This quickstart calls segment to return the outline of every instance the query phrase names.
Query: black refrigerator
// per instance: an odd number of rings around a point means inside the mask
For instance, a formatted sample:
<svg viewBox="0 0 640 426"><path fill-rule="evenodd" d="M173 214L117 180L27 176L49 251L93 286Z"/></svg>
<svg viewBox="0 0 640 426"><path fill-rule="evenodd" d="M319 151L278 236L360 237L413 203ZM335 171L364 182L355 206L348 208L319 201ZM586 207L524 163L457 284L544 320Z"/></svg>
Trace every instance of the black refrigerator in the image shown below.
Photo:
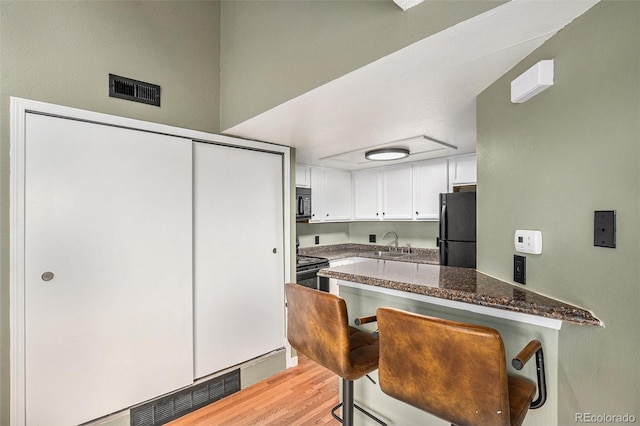
<svg viewBox="0 0 640 426"><path fill-rule="evenodd" d="M476 193L472 192L440 193L440 229L438 242L440 253L440 265L472 268L476 268Z"/></svg>

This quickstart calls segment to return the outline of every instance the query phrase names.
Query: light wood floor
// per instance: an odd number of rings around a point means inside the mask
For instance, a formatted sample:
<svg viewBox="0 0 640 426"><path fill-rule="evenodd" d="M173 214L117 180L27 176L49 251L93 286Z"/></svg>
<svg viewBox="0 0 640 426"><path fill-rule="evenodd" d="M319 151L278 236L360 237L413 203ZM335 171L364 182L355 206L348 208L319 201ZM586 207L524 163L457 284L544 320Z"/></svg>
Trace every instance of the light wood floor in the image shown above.
<svg viewBox="0 0 640 426"><path fill-rule="evenodd" d="M215 425L246 426L253 425L286 426L324 424L340 425L340 423L331 416L330 411L339 401L339 378L332 372L299 354L299 365L284 371L203 408L167 424L173 426Z"/></svg>

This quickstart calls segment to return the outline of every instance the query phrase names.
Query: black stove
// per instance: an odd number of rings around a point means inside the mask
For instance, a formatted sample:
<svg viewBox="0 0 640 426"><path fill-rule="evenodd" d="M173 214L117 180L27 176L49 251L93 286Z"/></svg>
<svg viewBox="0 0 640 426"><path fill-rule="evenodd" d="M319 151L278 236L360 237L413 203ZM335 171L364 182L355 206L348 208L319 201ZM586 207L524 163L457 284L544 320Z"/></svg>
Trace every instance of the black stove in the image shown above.
<svg viewBox="0 0 640 426"><path fill-rule="evenodd" d="M316 268L320 265L320 269L327 267L329 267L329 260L325 258L315 257L311 256L297 255L296 262L296 270L299 271L306 270L312 268Z"/></svg>
<svg viewBox="0 0 640 426"><path fill-rule="evenodd" d="M321 269L330 267L329 259L311 256L297 255L296 262L296 282L304 286L327 292L329 291L329 282L327 278L317 276L317 272Z"/></svg>

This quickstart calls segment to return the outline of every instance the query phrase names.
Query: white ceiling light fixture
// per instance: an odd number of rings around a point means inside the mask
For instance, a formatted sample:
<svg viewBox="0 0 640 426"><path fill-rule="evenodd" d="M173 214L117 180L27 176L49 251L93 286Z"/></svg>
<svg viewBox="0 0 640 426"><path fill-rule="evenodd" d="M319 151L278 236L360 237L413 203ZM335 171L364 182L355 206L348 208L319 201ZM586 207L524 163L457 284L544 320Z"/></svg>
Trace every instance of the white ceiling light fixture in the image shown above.
<svg viewBox="0 0 640 426"><path fill-rule="evenodd" d="M388 148L383 148L371 150L365 152L365 157L367 160L380 161L385 161L402 159L407 157L410 155L410 151L405 148L401 148L392 147Z"/></svg>
<svg viewBox="0 0 640 426"><path fill-rule="evenodd" d="M392 141L370 146L364 147L358 149L334 154L320 158L323 166L349 170L371 167L371 160L376 161L368 157L373 153L389 150L405 150L407 154L403 153L401 158L396 159L400 161L410 156L414 161L437 157L445 156L447 152L456 151L457 147L431 137L424 135L416 136ZM394 158L388 158L390 154L387 152L377 155L384 157L378 161L389 160L394 160Z"/></svg>
<svg viewBox="0 0 640 426"><path fill-rule="evenodd" d="M511 82L511 103L523 103L545 90L554 84L554 59L549 60L542 60L537 63Z"/></svg>

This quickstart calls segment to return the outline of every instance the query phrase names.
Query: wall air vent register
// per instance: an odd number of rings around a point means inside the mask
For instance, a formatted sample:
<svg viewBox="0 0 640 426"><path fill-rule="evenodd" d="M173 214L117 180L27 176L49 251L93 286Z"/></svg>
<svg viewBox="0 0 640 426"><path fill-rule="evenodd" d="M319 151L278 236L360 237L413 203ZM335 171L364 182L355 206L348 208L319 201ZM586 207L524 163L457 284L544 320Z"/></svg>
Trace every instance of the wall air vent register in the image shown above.
<svg viewBox="0 0 640 426"><path fill-rule="evenodd" d="M109 96L152 105L160 106L160 87L161 86L111 74L109 74Z"/></svg>
<svg viewBox="0 0 640 426"><path fill-rule="evenodd" d="M192 385L173 393L145 403L130 410L130 426L159 426L178 418L239 391L241 387L240 378L240 368L206 381Z"/></svg>

